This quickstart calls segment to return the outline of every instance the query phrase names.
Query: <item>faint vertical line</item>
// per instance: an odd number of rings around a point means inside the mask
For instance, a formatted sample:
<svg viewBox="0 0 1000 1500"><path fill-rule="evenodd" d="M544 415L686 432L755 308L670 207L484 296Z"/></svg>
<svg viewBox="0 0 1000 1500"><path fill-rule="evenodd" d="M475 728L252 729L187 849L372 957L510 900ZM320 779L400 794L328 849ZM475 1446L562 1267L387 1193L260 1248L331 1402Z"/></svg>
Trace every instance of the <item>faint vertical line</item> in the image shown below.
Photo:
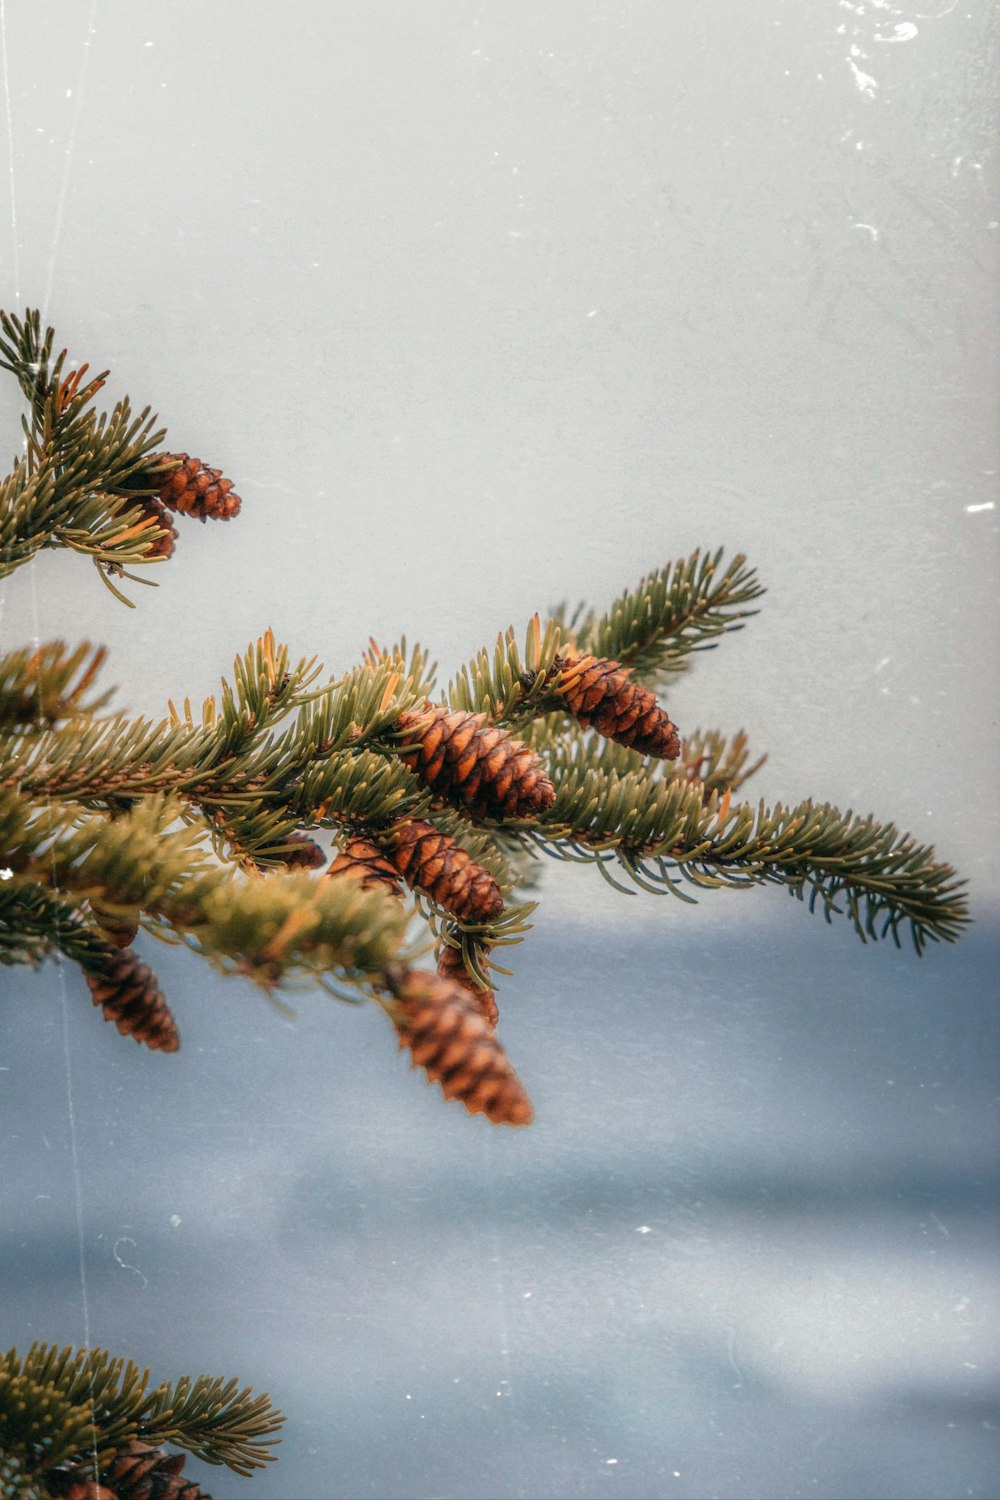
<svg viewBox="0 0 1000 1500"><path fill-rule="evenodd" d="M90 1308L86 1264L83 1196L69 1029L67 988L62 954L57 951L56 958L62 1020L63 1054L66 1104L69 1133L79 1276L80 1280L83 1344L88 1359L92 1352ZM33 557L28 564L29 571L33 642L37 651L40 647L39 613L35 561ZM91 1403L92 1468L95 1485L99 1477L98 1438L94 1407ZM41 703L39 699L39 729L44 727L41 721ZM46 802L50 801L50 794L46 792Z"/></svg>
<svg viewBox="0 0 1000 1500"><path fill-rule="evenodd" d="M41 305L41 320L43 328L51 296L55 267L61 235L66 200L72 167L77 131L83 105L84 87L88 65L92 38L96 32L95 21L99 0L93 0L88 21L87 30L83 43L83 56L75 90L74 108L66 152L66 162L57 202L48 277Z"/></svg>
<svg viewBox="0 0 1000 1500"><path fill-rule="evenodd" d="M20 302L19 256L17 224L14 157L13 118L9 79L6 17L6 7L5 0L0 0L0 61L2 61L2 70L8 140L8 168L11 208L12 255L15 301Z"/></svg>

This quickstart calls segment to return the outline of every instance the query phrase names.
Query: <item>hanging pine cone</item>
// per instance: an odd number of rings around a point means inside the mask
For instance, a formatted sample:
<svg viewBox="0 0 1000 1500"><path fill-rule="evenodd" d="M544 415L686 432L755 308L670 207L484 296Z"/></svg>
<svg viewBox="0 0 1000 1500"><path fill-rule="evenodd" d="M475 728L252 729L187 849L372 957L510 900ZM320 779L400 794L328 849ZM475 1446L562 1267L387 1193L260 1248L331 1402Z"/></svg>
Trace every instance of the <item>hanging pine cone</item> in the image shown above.
<svg viewBox="0 0 1000 1500"><path fill-rule="evenodd" d="M152 519L162 531L161 535L155 538L151 536L152 528L142 534L141 539L147 542L145 556L170 558L173 554L178 533L165 504L154 496L139 496L134 502L142 512L140 519Z"/></svg>
<svg viewBox="0 0 1000 1500"><path fill-rule="evenodd" d="M113 947L126 948L130 946L137 935L139 924L139 909L134 907L129 908L106 905L100 898L92 896L89 903L92 915L100 927L103 935Z"/></svg>
<svg viewBox="0 0 1000 1500"><path fill-rule="evenodd" d="M205 520L209 518L221 520L231 519L240 511L241 499L232 489L233 481L223 477L221 470L202 464L201 460L185 453L160 455L159 462L174 461L176 466L163 476L158 476L160 501L170 509Z"/></svg>
<svg viewBox="0 0 1000 1500"><path fill-rule="evenodd" d="M495 879L449 836L439 831L431 823L419 820L409 820L395 824L380 837L386 853L394 866L411 888L423 891L461 922L486 922L500 915L503 909L502 893Z"/></svg>
<svg viewBox="0 0 1000 1500"><path fill-rule="evenodd" d="M59 1497L59 1500L120 1500L117 1492L90 1478L81 1478L69 1475L59 1470L51 1470L45 1476L45 1487L50 1495Z"/></svg>
<svg viewBox="0 0 1000 1500"><path fill-rule="evenodd" d="M367 836L356 834L348 838L326 872L327 876L344 875L361 880L363 890L382 887L398 897L403 895L397 871L376 843Z"/></svg>
<svg viewBox="0 0 1000 1500"><path fill-rule="evenodd" d="M437 952L437 972L440 977L462 985L476 1001L481 1013L491 1028L495 1028L499 1019L499 1012L493 988L480 988L466 967L461 948L444 942ZM485 944L482 951L486 951Z"/></svg>
<svg viewBox="0 0 1000 1500"><path fill-rule="evenodd" d="M558 675L554 683L554 692L563 699L568 710L585 727L592 727L601 735L634 749L643 755L673 760L681 753L678 731L648 688L630 680L631 669L613 660L585 656L557 659Z"/></svg>
<svg viewBox="0 0 1000 1500"><path fill-rule="evenodd" d="M84 973L95 1004L101 1006L106 1020L113 1021L120 1033L132 1036L152 1049L173 1052L179 1051L180 1041L176 1023L151 970L129 947L118 950L109 950L105 972L101 975Z"/></svg>
<svg viewBox="0 0 1000 1500"><path fill-rule="evenodd" d="M304 834L295 832L285 835L282 849L273 851L275 857L288 869L317 869L326 862L326 854L320 846Z"/></svg>
<svg viewBox="0 0 1000 1500"><path fill-rule="evenodd" d="M425 971L407 969L391 980L394 996L394 1021L400 1036L400 1044L411 1051L414 1066L423 1066L430 1080L440 1083L445 1097L459 1099L470 1113L483 1113L495 1124L526 1125L534 1118L530 1101L494 1032L466 987Z"/></svg>
<svg viewBox="0 0 1000 1500"><path fill-rule="evenodd" d="M466 712L450 712L442 706L427 703L423 710L407 711L400 715L394 726L409 742L401 757L406 765L415 770L436 794L458 800L476 817L508 818L533 816L551 807L555 791L538 756L521 741L511 738L505 731L490 724L486 715Z"/></svg>
<svg viewBox="0 0 1000 1500"><path fill-rule="evenodd" d="M107 1466L103 1477L114 1485L119 1500L211 1500L210 1496L196 1483L185 1479L181 1473L186 1457L180 1453L170 1455L136 1438L118 1449Z"/></svg>

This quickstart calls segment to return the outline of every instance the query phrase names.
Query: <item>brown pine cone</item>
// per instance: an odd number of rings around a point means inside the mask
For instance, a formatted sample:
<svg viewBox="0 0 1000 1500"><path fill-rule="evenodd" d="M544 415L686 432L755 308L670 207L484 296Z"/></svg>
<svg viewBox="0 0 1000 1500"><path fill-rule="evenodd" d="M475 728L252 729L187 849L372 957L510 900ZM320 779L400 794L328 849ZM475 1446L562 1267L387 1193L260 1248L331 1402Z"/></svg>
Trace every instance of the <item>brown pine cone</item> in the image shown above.
<svg viewBox="0 0 1000 1500"><path fill-rule="evenodd" d="M493 988L480 988L466 967L461 949L444 942L437 952L437 972L439 976L457 983L466 988L476 1002L482 1015L491 1028L495 1028L499 1019L499 1012Z"/></svg>
<svg viewBox="0 0 1000 1500"><path fill-rule="evenodd" d="M165 504L154 496L139 496L134 502L141 510L142 514L139 520L152 519L164 534L154 538L151 534L153 527L143 532L140 539L147 542L145 557L161 557L169 559L173 554L178 533L171 518L170 512Z"/></svg>
<svg viewBox="0 0 1000 1500"><path fill-rule="evenodd" d="M386 889L396 896L403 896L397 871L376 843L369 837L357 833L348 838L326 872L327 876L344 875L360 879L364 890L381 887Z"/></svg>
<svg viewBox="0 0 1000 1500"><path fill-rule="evenodd" d="M290 833L285 836L282 848L274 851L274 856L288 869L317 869L326 862L326 853L317 843L302 833Z"/></svg>
<svg viewBox="0 0 1000 1500"><path fill-rule="evenodd" d="M174 1052L179 1051L180 1041L175 1021L151 970L130 948L110 949L104 975L84 973L95 1004L101 1006L106 1020L113 1021L122 1035L129 1035L153 1049Z"/></svg>
<svg viewBox="0 0 1000 1500"><path fill-rule="evenodd" d="M159 479L159 499L166 506L173 510L194 516L204 521L209 518L227 521L240 511L241 499L232 489L233 481L223 477L221 470L202 464L201 460L184 453L159 455L160 462L175 461L177 465Z"/></svg>
<svg viewBox="0 0 1000 1500"><path fill-rule="evenodd" d="M554 683L554 692L564 699L566 707L584 727L593 727L597 733L634 749L643 755L673 760L680 754L680 742L677 730L648 687L630 681L631 669L613 660L585 656L581 658L561 658L555 663L560 672Z"/></svg>
<svg viewBox="0 0 1000 1500"><path fill-rule="evenodd" d="M75 1477L54 1469L45 1475L46 1490L53 1496L58 1496L60 1500L119 1500L117 1492L112 1490L90 1478Z"/></svg>
<svg viewBox="0 0 1000 1500"><path fill-rule="evenodd" d="M184 1479L181 1473L186 1457L180 1453L170 1455L148 1443L134 1439L117 1450L105 1470L103 1477L115 1485L118 1500L212 1500L195 1482Z"/></svg>
<svg viewBox="0 0 1000 1500"><path fill-rule="evenodd" d="M554 789L538 756L521 741L511 738L505 731L490 724L485 714L450 712L442 706L428 703L423 709L403 712L395 723L396 730L405 734L409 743L401 756L405 764L414 769L434 792L443 797L452 797L464 805L476 817L530 817L547 809L554 801Z"/></svg>
<svg viewBox="0 0 1000 1500"><path fill-rule="evenodd" d="M380 836L386 853L394 866L410 887L424 891L461 922L485 922L499 916L503 909L502 893L495 879L449 836L423 820L407 820L394 825Z"/></svg>
<svg viewBox="0 0 1000 1500"><path fill-rule="evenodd" d="M393 982L395 1023L400 1035L400 1044L411 1051L414 1065L423 1067L431 1081L439 1082L445 1097L459 1099L470 1113L483 1113L495 1124L526 1125L534 1118L530 1101L494 1032L466 987L425 971L409 970L400 973Z"/></svg>

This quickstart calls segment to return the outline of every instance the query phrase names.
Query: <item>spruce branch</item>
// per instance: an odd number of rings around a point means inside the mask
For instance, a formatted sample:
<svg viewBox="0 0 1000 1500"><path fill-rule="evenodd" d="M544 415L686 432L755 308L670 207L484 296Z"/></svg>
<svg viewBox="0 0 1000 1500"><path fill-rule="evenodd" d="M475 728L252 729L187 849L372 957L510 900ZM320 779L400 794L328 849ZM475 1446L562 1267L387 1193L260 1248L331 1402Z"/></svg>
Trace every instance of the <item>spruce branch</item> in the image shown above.
<svg viewBox="0 0 1000 1500"><path fill-rule="evenodd" d="M114 1357L104 1350L80 1350L35 1343L23 1358L13 1348L0 1359L0 1474L5 1484L3 1495L32 1494L47 1498L70 1494L73 1480L103 1482L112 1492L130 1466L124 1459L150 1455L165 1473L177 1473L184 1461L181 1453L171 1458L154 1450L166 1443L213 1465L222 1465L244 1476L274 1460L275 1435L285 1420L265 1395L255 1396L251 1388L210 1376L187 1377L149 1389L149 1374L132 1361Z"/></svg>
<svg viewBox="0 0 1000 1500"><path fill-rule="evenodd" d="M898 947L900 927L908 924L918 954L929 941L955 941L968 920L963 885L951 867L936 860L932 849L899 832L896 826L809 801L792 808L733 804L728 790L722 798L698 780L648 775L642 767L629 769L612 749L595 752L578 742L566 755L548 757L558 790L553 808L522 836L548 854L597 864L601 874L615 884L609 865L616 864L635 887L692 900L681 881L704 890L778 882L815 908L818 901L828 919L843 910L862 941L891 935Z"/></svg>
<svg viewBox="0 0 1000 1500"><path fill-rule="evenodd" d="M564 605L553 611L553 617L574 640L578 651L632 665L641 676L655 682L657 677L686 669L691 652L715 648L721 635L742 629L745 621L758 611L746 607L765 592L743 554L739 554L722 570L723 548L711 554L698 550L687 559L682 559L646 576L634 590L625 590L603 616L588 610L573 631L566 626Z"/></svg>
<svg viewBox="0 0 1000 1500"><path fill-rule="evenodd" d="M727 790L731 794L746 783L765 763L767 756L763 754L751 762L747 735L741 730L729 737L716 730L703 731L697 729L683 741L678 771L687 781L700 783L703 797L707 799L713 792L723 795Z"/></svg>
<svg viewBox="0 0 1000 1500"><path fill-rule="evenodd" d="M110 690L95 698L85 699L85 694L107 656L105 647L92 648L85 642L70 650L61 642L52 642L35 649L22 649L0 657L0 728L9 730L20 726L35 730L42 725L50 725L73 716L83 718L93 714L110 699Z"/></svg>
<svg viewBox="0 0 1000 1500"><path fill-rule="evenodd" d="M755 807L736 798L756 769L743 734L698 731L684 740L643 679L667 676L744 624L762 590L744 556L697 552L644 578L603 613L534 615L521 637L510 626L456 674L444 703L435 700L435 669L419 646L369 644L357 665L328 680L314 657L295 662L267 630L196 712L187 699L159 721L106 712L95 692L102 653L55 643L0 659L0 961L33 962L57 950L76 958L106 1016L152 1046L176 1044L156 977L130 948L138 924L156 937L185 943L217 967L268 988L308 982L392 1007L402 991L420 993L448 1036L501 969L492 955L522 939L535 906L525 898L542 854L593 863L616 888L692 895L695 890L780 883L828 916L843 910L862 939L910 930L916 947L956 936L967 919L964 892L952 869L893 826L817 803ZM65 545L95 558L110 586L126 562L164 559L173 547L170 513L224 520L240 507L230 481L186 453L152 452L163 437L124 400L103 414L96 403L106 377L73 367L35 314L0 318L0 362L15 373L29 402L24 452L7 478L0 515L0 557L9 569L40 546ZM433 985L411 965L432 945L440 968ZM321 876L324 834L338 851Z"/></svg>

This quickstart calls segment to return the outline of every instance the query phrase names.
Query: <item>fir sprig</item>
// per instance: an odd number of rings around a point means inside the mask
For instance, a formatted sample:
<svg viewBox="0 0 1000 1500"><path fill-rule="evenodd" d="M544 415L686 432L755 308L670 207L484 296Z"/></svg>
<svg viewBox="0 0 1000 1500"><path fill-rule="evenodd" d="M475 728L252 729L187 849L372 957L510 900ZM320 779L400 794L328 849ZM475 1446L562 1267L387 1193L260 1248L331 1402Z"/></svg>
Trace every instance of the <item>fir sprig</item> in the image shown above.
<svg viewBox="0 0 1000 1500"><path fill-rule="evenodd" d="M105 647L92 648L85 641L72 650L60 642L49 642L37 648L26 648L12 652L0 659L0 729L9 730L19 726L33 730L72 717L83 718L94 713L111 698L111 689L92 699L85 695L107 655Z"/></svg>
<svg viewBox="0 0 1000 1500"><path fill-rule="evenodd" d="M102 1350L80 1350L35 1343L24 1357L12 1349L0 1359L0 1470L7 1482L3 1494L27 1493L30 1485L39 1496L61 1494L70 1475L92 1478L105 1472L118 1450L138 1439L153 1445L169 1444L213 1465L223 1465L244 1476L274 1460L276 1434L285 1420L266 1395L255 1396L250 1388L209 1376L187 1377L149 1389L149 1373L130 1360L114 1357Z"/></svg>
<svg viewBox="0 0 1000 1500"><path fill-rule="evenodd" d="M109 574L157 560L150 546L161 533L154 520L141 514L135 495L144 493L142 477L165 434L148 407L135 415L127 398L118 401L110 412L100 413L91 405L103 385L107 371L84 383L85 366L65 375L68 358L66 349L53 358L54 334L51 328L42 333L39 312L29 310L23 320L0 311L0 366L14 372L30 404L29 419L23 420L25 451L0 487L0 578L7 575L45 547L66 547L90 557L113 592L130 604L110 582Z"/></svg>
<svg viewBox="0 0 1000 1500"><path fill-rule="evenodd" d="M420 647L369 645L357 665L326 681L315 657L298 661L266 631L197 713L187 699L160 721L102 712L95 686L102 653L55 643L0 659L0 962L33 962L55 950L78 959L105 1014L132 1027L139 998L162 1004L154 978L127 946L138 922L156 936L187 943L211 963L270 987L304 980L383 999L421 952L421 936L461 946L473 974L484 980L488 953L521 939L534 906L526 898L539 853L591 863L618 889L670 892L690 901L698 890L779 883L829 916L843 910L861 939L910 931L918 951L931 939L953 940L967 920L964 892L951 867L890 825L811 801L790 809L738 800L762 758L752 761L745 735L699 730L684 741L644 679L668 676L745 624L763 590L744 557L698 551L647 576L602 613L534 615L522 638L510 627L456 675L445 705L435 702L435 670ZM0 558L12 568L40 546L65 545L90 553L106 568L149 555L149 533L165 504L154 488L167 472L196 487L182 502L194 515L224 506L232 486L196 459L151 454L151 422L121 401L109 414L96 408L105 377L70 367L36 314L0 320L0 361L16 374L29 401L25 447L0 496ZM390 879L366 890L351 840L388 869ZM325 856L313 834L340 849L329 879L311 872ZM394 868L415 892L405 903ZM430 986L445 1010L449 994Z"/></svg>
<svg viewBox="0 0 1000 1500"><path fill-rule="evenodd" d="M918 954L929 941L955 941L968 920L963 881L927 847L900 833L895 826L808 801L794 807L736 804L696 779L648 775L642 766L630 767L620 746L592 749L579 741L568 753L550 757L557 793L554 806L523 838L551 855L594 863L612 884L615 865L634 887L694 899L683 883L702 889L736 888L765 883L782 884L814 909L818 901L827 918L844 911L862 941L890 935L898 946L900 928L908 924Z"/></svg>
<svg viewBox="0 0 1000 1500"><path fill-rule="evenodd" d="M624 591L604 615L587 610L573 632L577 650L633 666L640 677L653 681L658 676L685 670L691 652L715 648L721 635L742 629L746 620L758 612L747 607L765 592L743 554L738 554L723 568L723 548L711 554L699 550L645 577L635 589ZM565 610L554 611L554 618L563 625Z"/></svg>

